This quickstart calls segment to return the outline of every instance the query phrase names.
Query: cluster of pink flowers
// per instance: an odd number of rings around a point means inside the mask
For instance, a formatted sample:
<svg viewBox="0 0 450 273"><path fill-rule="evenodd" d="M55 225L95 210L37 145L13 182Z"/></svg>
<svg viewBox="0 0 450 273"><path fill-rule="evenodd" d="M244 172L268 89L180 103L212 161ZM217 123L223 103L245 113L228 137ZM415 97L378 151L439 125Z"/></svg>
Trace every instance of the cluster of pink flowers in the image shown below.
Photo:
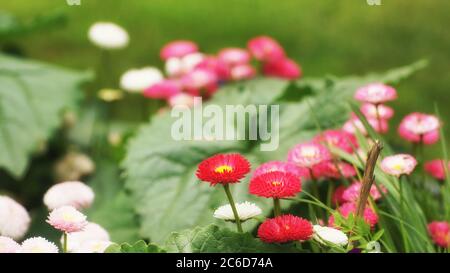
<svg viewBox="0 0 450 273"><path fill-rule="evenodd" d="M389 121L394 115L394 110L384 103L397 99L397 91L391 86L380 83L372 83L358 88L353 98L363 103L360 109L369 124L376 132L384 134L389 131ZM441 124L438 118L432 115L415 112L404 117L398 128L398 132L401 138L413 143L430 144L436 143L439 139L439 129ZM367 135L368 133L360 119L353 112L350 119L344 124L343 129L350 133L355 133L356 130L360 131L363 135Z"/></svg>
<svg viewBox="0 0 450 273"><path fill-rule="evenodd" d="M331 147L337 148L350 153L354 152L358 146L356 139L354 136L342 130L327 130L313 138L312 141L305 142L298 144L291 149L288 154L288 161L298 166L302 171L302 173L309 174L306 178L316 179L323 178L330 178L334 179L345 178L350 178L356 176L356 170L351 164L333 157L329 149Z"/></svg>
<svg viewBox="0 0 450 273"><path fill-rule="evenodd" d="M247 48L237 48L233 47L221 49L216 55L201 53L197 44L191 41L179 40L168 43L161 49L160 56L165 63L166 78L153 84L144 90L144 96L155 99L164 99L172 106L180 104L192 106L194 96L211 97L217 90L220 85L226 82L243 80L253 78L258 74L257 67L261 68L261 73L266 76L293 79L299 78L302 73L299 65L287 57L283 48L275 39L265 36L252 38L248 43Z"/></svg>

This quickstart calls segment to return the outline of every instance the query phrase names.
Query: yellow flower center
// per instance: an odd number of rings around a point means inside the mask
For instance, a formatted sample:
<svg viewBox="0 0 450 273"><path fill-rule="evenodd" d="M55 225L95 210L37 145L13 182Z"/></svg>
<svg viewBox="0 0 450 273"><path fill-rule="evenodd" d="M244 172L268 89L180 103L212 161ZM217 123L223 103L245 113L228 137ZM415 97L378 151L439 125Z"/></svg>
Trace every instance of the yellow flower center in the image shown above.
<svg viewBox="0 0 450 273"><path fill-rule="evenodd" d="M274 186L280 186L282 183L279 181L273 181L272 184Z"/></svg>
<svg viewBox="0 0 450 273"><path fill-rule="evenodd" d="M302 156L305 157L314 157L316 154L316 149L313 147L304 147L301 151Z"/></svg>
<svg viewBox="0 0 450 273"><path fill-rule="evenodd" d="M214 171L217 173L224 174L222 173L228 172L228 173L233 171L233 168L231 166L227 165L222 165L218 167L216 167Z"/></svg>
<svg viewBox="0 0 450 273"><path fill-rule="evenodd" d="M73 214L69 213L64 213L62 216L62 218L66 221L71 222L75 220L75 218Z"/></svg>
<svg viewBox="0 0 450 273"><path fill-rule="evenodd" d="M289 230L291 228L287 225L284 226L285 230Z"/></svg>

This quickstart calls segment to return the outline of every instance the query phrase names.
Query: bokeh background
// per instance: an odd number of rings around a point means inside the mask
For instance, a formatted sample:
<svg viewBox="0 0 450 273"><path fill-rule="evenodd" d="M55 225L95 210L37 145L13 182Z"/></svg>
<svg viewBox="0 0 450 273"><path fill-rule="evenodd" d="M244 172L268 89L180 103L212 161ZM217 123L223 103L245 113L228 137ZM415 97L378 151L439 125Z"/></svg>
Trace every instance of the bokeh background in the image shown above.
<svg viewBox="0 0 450 273"><path fill-rule="evenodd" d="M394 129L404 114L414 111L434 112L434 103L438 105L445 122L448 123L450 115L449 99L450 21L449 17L450 1L444 0L422 1L396 0L382 0L382 6L369 6L366 1L342 0L281 0L153 0L149 1L137 0L81 0L81 6L68 6L65 0L42 0L36 1L16 0L12 1L1 1L0 9L15 15L24 20L43 14L61 12L67 17L66 24L2 41L2 46L19 45L29 57L80 69L95 69L98 62L99 51L88 42L86 33L92 23L105 20L115 22L125 27L130 35L131 43L126 49L114 53L114 64L111 70L111 80L117 82L121 73L130 68L152 65L162 67L158 52L166 42L176 39L190 39L196 41L204 52L215 52L225 46L245 46L247 39L265 33L279 40L291 57L300 62L306 76L361 74L371 71L380 71L414 62L423 58L429 59L429 67L399 85L400 99L392 104L397 110L396 118L390 123ZM132 105L128 103L120 107L119 114L126 118L135 118ZM450 136L450 131L447 125L445 132ZM428 155L434 154L431 148ZM398 144L402 142L393 138Z"/></svg>

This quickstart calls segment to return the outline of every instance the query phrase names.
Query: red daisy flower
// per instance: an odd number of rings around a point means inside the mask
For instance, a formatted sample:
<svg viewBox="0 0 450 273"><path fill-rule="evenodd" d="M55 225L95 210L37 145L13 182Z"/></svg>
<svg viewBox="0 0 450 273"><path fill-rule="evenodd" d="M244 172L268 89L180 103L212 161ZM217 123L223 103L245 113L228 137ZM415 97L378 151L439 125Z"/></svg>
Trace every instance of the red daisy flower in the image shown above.
<svg viewBox="0 0 450 273"><path fill-rule="evenodd" d="M263 197L270 198L282 198L295 196L299 192L301 191L301 179L294 175L295 174L278 171L266 173L257 176L251 179L250 183L249 188L250 193L256 195Z"/></svg>
<svg viewBox="0 0 450 273"><path fill-rule="evenodd" d="M219 184L237 183L241 179L248 173L250 172L250 164L242 155L235 153L237 154L218 154L208 158L202 161L199 165L196 174L199 179L203 181L211 183L211 185Z"/></svg>
<svg viewBox="0 0 450 273"><path fill-rule="evenodd" d="M308 220L289 214L276 217L277 218L268 219L259 226L258 231L258 236L263 242L270 243L283 243L291 241L302 241L310 239L313 233L313 226Z"/></svg>

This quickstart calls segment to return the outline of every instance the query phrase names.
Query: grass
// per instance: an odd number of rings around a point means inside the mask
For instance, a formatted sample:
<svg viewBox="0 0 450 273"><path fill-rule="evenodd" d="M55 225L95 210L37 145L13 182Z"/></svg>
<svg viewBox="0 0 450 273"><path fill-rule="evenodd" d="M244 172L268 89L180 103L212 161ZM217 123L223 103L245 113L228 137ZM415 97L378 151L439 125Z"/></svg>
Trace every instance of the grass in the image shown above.
<svg viewBox="0 0 450 273"><path fill-rule="evenodd" d="M42 0L38 1L16 0L3 2L0 8L13 13L24 19L58 9L64 10L70 19L67 26L49 31L37 33L12 41L22 46L31 57L76 68L95 68L100 53L87 41L86 32L91 24L100 20L111 20L124 26L130 32L131 44L127 49L114 53L115 62L112 78L117 80L119 75L128 68L149 65L163 66L158 57L159 48L170 40L183 38L197 41L203 51L213 53L224 46L245 46L247 40L255 35L266 34L273 36L283 44L290 56L301 63L306 76L359 74L374 70L381 70L406 64L421 58L430 59L429 67L398 87L400 99L392 104L398 112L391 124L391 134L395 145L404 145L403 141L395 136L395 129L403 115L413 111L434 112L435 101L448 124L450 113L448 88L450 81L448 76L450 53L450 33L448 22L449 1L434 1L382 0L382 6L368 6L365 1L305 0L195 0L191 1L175 0L157 0L145 1L139 0L119 1L82 0L82 6L67 6L64 1ZM428 157L439 153L439 144L428 150ZM445 133L450 135L450 129L446 125Z"/></svg>

